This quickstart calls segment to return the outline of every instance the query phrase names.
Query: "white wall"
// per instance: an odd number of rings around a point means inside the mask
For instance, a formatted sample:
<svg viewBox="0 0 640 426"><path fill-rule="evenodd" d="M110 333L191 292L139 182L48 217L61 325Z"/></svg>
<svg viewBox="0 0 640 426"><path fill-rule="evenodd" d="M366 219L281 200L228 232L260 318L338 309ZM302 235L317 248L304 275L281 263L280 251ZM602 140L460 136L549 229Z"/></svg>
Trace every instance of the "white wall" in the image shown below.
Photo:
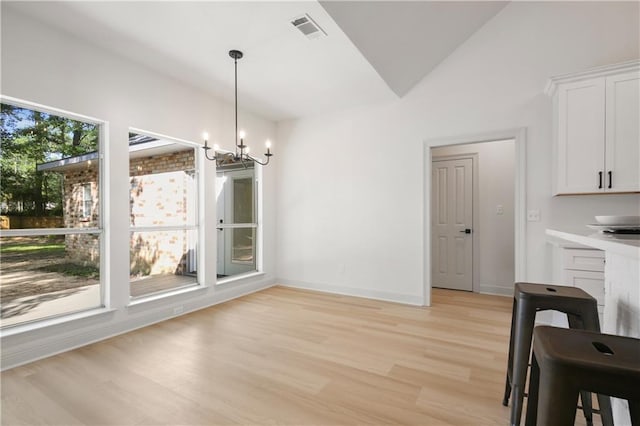
<svg viewBox="0 0 640 426"><path fill-rule="evenodd" d="M108 137L105 150L109 164L106 171L108 200L106 218L110 267L104 273L107 284L107 297L113 312L88 320L80 320L35 331L9 335L4 330L2 340L2 368L7 367L170 317L174 306L183 306L185 313L275 283L275 171L270 166L264 170L264 275L251 279L221 286L214 286L216 274L215 184L215 166L208 161L205 165L205 216L209 221L205 227L205 238L199 245L205 252L206 263L199 268L205 277L206 289L136 306L129 306L129 239L128 128L133 127L187 140L199 141L204 130L225 149L233 149L233 107L192 88L52 29L14 12L9 8L2 8L2 94L108 121ZM241 112L238 120L246 126L249 141L275 140L275 123Z"/></svg>
<svg viewBox="0 0 640 426"><path fill-rule="evenodd" d="M474 249L473 260L477 273L474 279L480 292L497 294L512 295L515 274L514 261L514 249L515 227L514 223L515 193L515 141L509 140L449 146L432 148L432 156L434 160L438 157L471 154L477 154L477 166L478 188L477 199L474 199L474 210L477 214L478 223L473 224ZM503 206L503 214L497 214L497 205Z"/></svg>
<svg viewBox="0 0 640 426"><path fill-rule="evenodd" d="M640 57L638 15L639 3L581 2L512 2L461 46L404 98L390 103L372 105L322 116L278 123L278 137L282 150L278 166L278 276L284 284L417 303L425 302L423 263L430 255L428 247L423 247L424 141L524 127L527 131L526 208L541 210L541 222L528 222L526 232L526 278L530 281L547 281L551 275L551 256L543 230L548 227L581 229L593 220L593 215L603 213L638 214L640 203L638 195L551 197L551 99L542 94L547 77Z"/></svg>

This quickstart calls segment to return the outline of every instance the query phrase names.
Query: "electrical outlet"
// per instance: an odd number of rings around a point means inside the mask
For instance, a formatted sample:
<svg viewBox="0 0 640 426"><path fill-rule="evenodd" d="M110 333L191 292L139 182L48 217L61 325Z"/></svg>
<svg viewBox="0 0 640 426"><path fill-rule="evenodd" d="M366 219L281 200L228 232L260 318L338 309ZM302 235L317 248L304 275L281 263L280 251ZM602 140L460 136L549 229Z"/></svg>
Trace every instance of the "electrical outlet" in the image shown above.
<svg viewBox="0 0 640 426"><path fill-rule="evenodd" d="M498 215L502 215L504 214L504 210L503 205L497 205L496 208L496 214Z"/></svg>
<svg viewBox="0 0 640 426"><path fill-rule="evenodd" d="M534 222L540 221L540 210L528 210L527 213L527 221Z"/></svg>
<svg viewBox="0 0 640 426"><path fill-rule="evenodd" d="M173 308L173 315L178 315L182 313L183 313L184 309L185 308L181 305Z"/></svg>

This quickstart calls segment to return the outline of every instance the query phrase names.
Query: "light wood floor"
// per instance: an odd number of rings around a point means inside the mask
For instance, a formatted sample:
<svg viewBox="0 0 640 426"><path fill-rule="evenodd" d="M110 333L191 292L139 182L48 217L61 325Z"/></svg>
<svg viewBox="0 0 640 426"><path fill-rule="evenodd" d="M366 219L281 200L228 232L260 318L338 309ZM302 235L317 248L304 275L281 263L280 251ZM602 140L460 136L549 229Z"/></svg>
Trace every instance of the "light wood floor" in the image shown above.
<svg viewBox="0 0 640 426"><path fill-rule="evenodd" d="M433 307L425 308L277 287L254 294L2 373L2 424L113 425L237 424L339 425L362 424L467 425L508 424L508 408L501 405L508 344L511 298L438 290L433 291Z"/></svg>

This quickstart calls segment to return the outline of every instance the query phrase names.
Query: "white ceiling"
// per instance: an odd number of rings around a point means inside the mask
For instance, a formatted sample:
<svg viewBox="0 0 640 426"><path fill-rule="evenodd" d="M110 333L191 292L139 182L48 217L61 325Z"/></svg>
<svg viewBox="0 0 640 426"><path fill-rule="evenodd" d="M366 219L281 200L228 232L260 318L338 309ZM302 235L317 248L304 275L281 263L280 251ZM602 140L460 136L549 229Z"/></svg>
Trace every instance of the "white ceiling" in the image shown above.
<svg viewBox="0 0 640 426"><path fill-rule="evenodd" d="M164 1L108 2L80 1L64 2L2 1L2 9L8 7L45 23L229 101L233 102L233 60L227 55L230 49L240 49L246 55L238 63L238 90L239 106L274 120L312 115L395 98L403 95L451 52L504 6L505 2L391 2L359 1L353 2L273 1L237 2L230 1L168 2ZM328 33L327 37L309 40L290 24L291 19L307 13Z"/></svg>
<svg viewBox="0 0 640 426"><path fill-rule="evenodd" d="M501 1L321 1L321 4L397 95L403 96L453 51L503 8L509 2Z"/></svg>

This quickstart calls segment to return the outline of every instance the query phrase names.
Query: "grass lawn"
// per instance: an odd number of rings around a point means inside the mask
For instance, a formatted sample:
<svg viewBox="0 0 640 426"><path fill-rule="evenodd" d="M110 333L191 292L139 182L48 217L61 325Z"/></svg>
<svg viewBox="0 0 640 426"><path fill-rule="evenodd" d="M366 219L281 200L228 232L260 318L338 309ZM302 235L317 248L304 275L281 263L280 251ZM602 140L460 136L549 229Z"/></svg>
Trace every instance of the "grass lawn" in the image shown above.
<svg viewBox="0 0 640 426"><path fill-rule="evenodd" d="M17 253L21 253L27 255L64 255L65 250L64 243L35 244L29 243L3 243L0 247L0 254Z"/></svg>
<svg viewBox="0 0 640 426"><path fill-rule="evenodd" d="M71 262L66 258L65 249L64 236L38 236L36 237L11 237L3 238L0 247L0 255L5 262L22 262L24 269L59 273L69 276L99 279L99 269L91 265L85 265ZM46 260L46 262L38 262L41 260Z"/></svg>

